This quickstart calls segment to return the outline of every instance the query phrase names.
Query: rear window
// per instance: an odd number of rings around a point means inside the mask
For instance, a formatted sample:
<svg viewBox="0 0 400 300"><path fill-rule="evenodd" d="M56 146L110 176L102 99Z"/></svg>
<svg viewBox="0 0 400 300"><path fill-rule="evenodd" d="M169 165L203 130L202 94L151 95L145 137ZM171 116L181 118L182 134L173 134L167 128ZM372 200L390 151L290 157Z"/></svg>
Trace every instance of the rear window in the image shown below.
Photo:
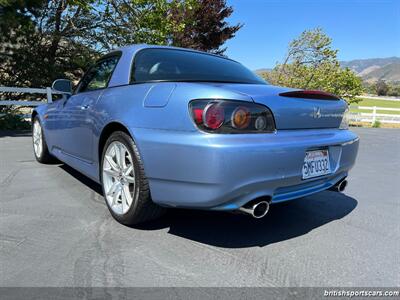
<svg viewBox="0 0 400 300"><path fill-rule="evenodd" d="M133 69L131 75L131 82L136 83L158 81L183 81L194 82L198 81L219 82L248 83L253 84L266 84L266 82L257 76L251 71L239 63L225 58L212 55L182 50L166 49L158 49L145 49L140 51L136 54Z"/></svg>

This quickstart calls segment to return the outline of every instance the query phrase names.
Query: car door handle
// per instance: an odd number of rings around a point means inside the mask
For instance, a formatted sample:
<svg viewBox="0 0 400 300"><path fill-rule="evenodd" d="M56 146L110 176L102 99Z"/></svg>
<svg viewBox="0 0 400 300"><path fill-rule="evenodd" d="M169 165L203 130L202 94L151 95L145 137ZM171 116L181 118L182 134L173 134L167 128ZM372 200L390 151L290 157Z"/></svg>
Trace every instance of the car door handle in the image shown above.
<svg viewBox="0 0 400 300"><path fill-rule="evenodd" d="M82 105L81 108L83 110L85 110L89 108L91 106L89 105Z"/></svg>

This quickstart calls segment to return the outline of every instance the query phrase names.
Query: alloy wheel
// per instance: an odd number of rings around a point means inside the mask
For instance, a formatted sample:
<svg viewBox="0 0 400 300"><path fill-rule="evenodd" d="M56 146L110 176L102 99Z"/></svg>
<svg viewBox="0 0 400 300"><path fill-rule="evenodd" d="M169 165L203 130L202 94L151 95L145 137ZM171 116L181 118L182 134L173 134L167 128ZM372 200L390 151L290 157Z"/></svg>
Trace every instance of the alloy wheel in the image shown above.
<svg viewBox="0 0 400 300"><path fill-rule="evenodd" d="M132 157L126 146L122 143L114 140L107 148L103 160L103 165L102 174L105 196L108 203L113 212L117 214L125 214L132 205L135 193L135 172Z"/></svg>
<svg viewBox="0 0 400 300"><path fill-rule="evenodd" d="M35 154L37 157L41 157L43 149L42 136L42 131L40 122L37 120L36 120L33 125L33 143Z"/></svg>

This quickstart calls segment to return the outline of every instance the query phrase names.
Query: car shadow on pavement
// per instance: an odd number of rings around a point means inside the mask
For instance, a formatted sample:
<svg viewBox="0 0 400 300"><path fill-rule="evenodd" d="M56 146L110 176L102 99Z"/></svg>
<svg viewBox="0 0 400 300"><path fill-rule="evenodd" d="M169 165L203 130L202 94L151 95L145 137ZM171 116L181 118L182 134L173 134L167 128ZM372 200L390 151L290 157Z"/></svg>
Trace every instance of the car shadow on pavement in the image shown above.
<svg viewBox="0 0 400 300"><path fill-rule="evenodd" d="M184 238L205 244L226 248L261 247L304 235L313 230L335 220L341 219L353 211L358 204L357 200L342 193L330 191L325 191L311 196L283 203L271 205L269 213L263 219L255 219L250 216L239 213L205 211L197 210L170 209L160 219L132 227L132 230L157 230L169 228L168 233ZM99 199L102 197L102 190L100 185L65 164L61 164L59 167L94 191Z"/></svg>
<svg viewBox="0 0 400 300"><path fill-rule="evenodd" d="M59 167L79 181L88 187L93 191L100 197L104 196L103 195L102 189L101 185L97 183L88 177L84 175L78 171L67 165L63 163L61 163Z"/></svg>
<svg viewBox="0 0 400 300"><path fill-rule="evenodd" d="M147 230L169 228L168 233L201 243L226 248L237 248L257 246L261 247L304 235L313 230L335 220L345 217L356 207L358 202L353 198L341 193L326 191L312 196L284 203L272 205L268 214L263 219L255 219L248 215L220 212L211 212L191 210L171 210L161 219L135 228Z"/></svg>

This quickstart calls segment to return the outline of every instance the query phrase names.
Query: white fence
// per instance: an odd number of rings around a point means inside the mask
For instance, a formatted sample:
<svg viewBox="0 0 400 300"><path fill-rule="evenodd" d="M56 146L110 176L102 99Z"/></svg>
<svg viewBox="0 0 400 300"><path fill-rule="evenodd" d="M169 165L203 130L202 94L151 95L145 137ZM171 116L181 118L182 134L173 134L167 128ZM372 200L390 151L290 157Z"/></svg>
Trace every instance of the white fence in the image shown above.
<svg viewBox="0 0 400 300"><path fill-rule="evenodd" d="M0 102L0 106L18 105L21 106L36 106L41 105L47 102L47 103L51 103L52 101L52 95L56 94L61 95L65 95L65 93L53 90L49 87L43 89L37 88L28 88L6 87L1 87L0 85L0 93L12 93L35 94L45 94L46 96L46 102L40 101L36 101L14 100L1 100Z"/></svg>
<svg viewBox="0 0 400 300"><path fill-rule="evenodd" d="M28 88L8 87L4 87L0 86L0 93L7 93L30 94L43 94L47 97L43 100L36 100L32 101L26 100L0 100L0 106L12 106L33 107L38 106L47 103L53 103L53 95L62 95L62 97L65 97L66 93L61 92L53 90L49 87L45 88ZM27 120L30 119L30 113L23 113L19 115ZM0 117L4 116L4 113L0 113Z"/></svg>
<svg viewBox="0 0 400 300"><path fill-rule="evenodd" d="M377 111L393 111L400 112L400 108L391 108L372 106L374 107L364 106L351 106L351 109L366 110L372 110L372 113L360 112L355 112L350 110L350 121L355 122L363 122L374 123L377 121L384 123L400 124L400 114L394 114L380 113Z"/></svg>

